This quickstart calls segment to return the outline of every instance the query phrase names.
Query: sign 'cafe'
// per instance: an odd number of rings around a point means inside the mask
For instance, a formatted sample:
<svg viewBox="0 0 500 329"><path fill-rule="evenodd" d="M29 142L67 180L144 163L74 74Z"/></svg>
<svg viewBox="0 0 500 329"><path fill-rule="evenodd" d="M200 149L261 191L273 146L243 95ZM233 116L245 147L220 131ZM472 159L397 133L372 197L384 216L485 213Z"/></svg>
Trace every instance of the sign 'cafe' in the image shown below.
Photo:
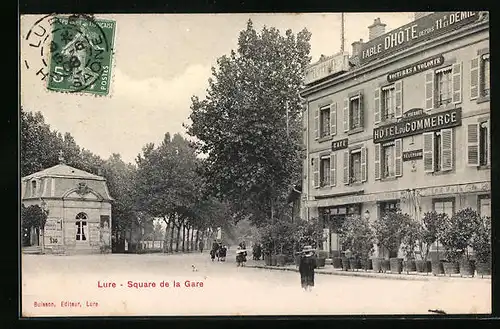
<svg viewBox="0 0 500 329"><path fill-rule="evenodd" d="M373 131L373 142L378 143L419 134L440 129L449 128L461 125L461 116L462 112L460 107L453 109L430 115L423 113L420 115L414 116L416 115L407 116L398 122L375 128ZM416 110L410 110L412 113Z"/></svg>

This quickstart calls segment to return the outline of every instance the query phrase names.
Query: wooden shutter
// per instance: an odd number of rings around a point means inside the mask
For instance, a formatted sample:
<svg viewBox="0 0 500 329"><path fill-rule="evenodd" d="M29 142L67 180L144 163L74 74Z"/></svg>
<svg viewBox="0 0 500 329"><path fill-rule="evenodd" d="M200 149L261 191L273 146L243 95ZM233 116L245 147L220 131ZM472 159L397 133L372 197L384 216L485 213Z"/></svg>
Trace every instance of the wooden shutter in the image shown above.
<svg viewBox="0 0 500 329"><path fill-rule="evenodd" d="M403 94L402 85L402 81L397 81L395 84L395 116L396 118L400 118L402 117L403 109L403 98L402 100Z"/></svg>
<svg viewBox="0 0 500 329"><path fill-rule="evenodd" d="M330 128L330 132L332 136L336 135L337 131L337 103L332 103L330 106L330 122L331 126Z"/></svg>
<svg viewBox="0 0 500 329"><path fill-rule="evenodd" d="M434 151L434 132L430 132L428 133L423 133L423 156L424 168L424 172L434 172L435 165L434 160L435 162Z"/></svg>
<svg viewBox="0 0 500 329"><path fill-rule="evenodd" d="M344 100L343 117L343 124L344 132L348 132L349 130L349 98L345 98Z"/></svg>
<svg viewBox="0 0 500 329"><path fill-rule="evenodd" d="M402 148L403 150L402 143L402 139L396 139L394 142L395 148L395 153L394 151L395 158L395 162L394 160L395 166L395 176L397 177L401 177L403 172L403 165L402 152L403 154Z"/></svg>
<svg viewBox="0 0 500 329"><path fill-rule="evenodd" d="M473 100L478 98L479 94L479 90L480 68L480 57L477 57L471 60L471 64L470 79L471 79L470 86L470 99Z"/></svg>
<svg viewBox="0 0 500 329"><path fill-rule="evenodd" d="M453 94L452 101L456 104L461 103L462 99L462 64L461 62L459 63L453 64L452 69L452 96Z"/></svg>
<svg viewBox="0 0 500 329"><path fill-rule="evenodd" d="M349 162L350 154L349 150L346 150L342 153L344 153L343 158L343 181L345 185L348 185L350 181L349 172L350 174Z"/></svg>
<svg viewBox="0 0 500 329"><path fill-rule="evenodd" d="M332 186L336 186L337 177L336 176L336 166L337 164L336 153L332 153L330 156L330 185Z"/></svg>
<svg viewBox="0 0 500 329"><path fill-rule="evenodd" d="M448 171L453 169L453 129L442 129L441 132L441 171Z"/></svg>
<svg viewBox="0 0 500 329"><path fill-rule="evenodd" d="M381 144L377 143L378 144L374 144L374 153L375 175L375 180L380 180L381 176Z"/></svg>
<svg viewBox="0 0 500 329"><path fill-rule="evenodd" d="M435 90L434 85L435 75L434 71L431 71L425 74L425 100L426 98L425 108L426 110L433 109L435 103L434 98Z"/></svg>
<svg viewBox="0 0 500 329"><path fill-rule="evenodd" d="M367 180L367 149L366 147L362 147L361 150L361 182L366 182Z"/></svg>
<svg viewBox="0 0 500 329"><path fill-rule="evenodd" d="M376 88L374 94L374 123L376 124L381 122L381 98L381 90L380 88Z"/></svg>
<svg viewBox="0 0 500 329"><path fill-rule="evenodd" d="M320 112L319 108L316 108L314 111L314 123L315 139L319 139L320 131L320 124L319 120Z"/></svg>
<svg viewBox="0 0 500 329"><path fill-rule="evenodd" d="M480 132L480 123L468 123L466 132L467 138L467 166L479 166L480 160L479 152Z"/></svg>
<svg viewBox="0 0 500 329"><path fill-rule="evenodd" d="M363 94L359 93L358 95L359 99L359 117L360 127L364 127L364 103Z"/></svg>
<svg viewBox="0 0 500 329"><path fill-rule="evenodd" d="M313 184L314 188L319 188L320 184L320 180L319 165L319 157L314 157L313 166Z"/></svg>
<svg viewBox="0 0 500 329"><path fill-rule="evenodd" d="M490 138L491 134L490 125L490 120L488 120L487 123L487 143L486 150L488 157L487 155L488 160L487 164L490 165L491 165L491 143L490 145L491 141Z"/></svg>

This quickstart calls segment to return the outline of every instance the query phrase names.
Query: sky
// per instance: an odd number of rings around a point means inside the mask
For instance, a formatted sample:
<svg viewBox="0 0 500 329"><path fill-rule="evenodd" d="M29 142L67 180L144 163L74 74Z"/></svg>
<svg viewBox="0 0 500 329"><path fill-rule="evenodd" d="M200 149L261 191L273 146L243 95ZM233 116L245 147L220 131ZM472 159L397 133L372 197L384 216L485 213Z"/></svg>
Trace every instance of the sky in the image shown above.
<svg viewBox="0 0 500 329"><path fill-rule="evenodd" d="M341 14L337 13L274 14L144 14L96 15L96 18L116 20L115 51L110 94L102 97L83 94L68 94L48 91L33 67L27 68L21 64L21 104L26 111L41 112L53 130L71 133L78 145L106 159L113 153L119 153L125 162L133 162L145 144L152 142L156 144L161 142L166 132L186 134L182 124L189 124L191 97L195 94L203 99L211 73L211 67L215 65L217 58L236 50L239 32L245 28L248 19L252 19L255 29L259 31L265 26L278 28L283 34L288 28L297 33L304 28L311 32L311 50L312 62L317 61L322 53L327 56L340 52ZM378 16L386 25L387 32L413 20L413 13L345 13L345 50L351 53L351 43L360 39L368 41L368 28ZM41 60L39 52L23 43L27 32L42 15L26 15L21 17L20 30L20 62Z"/></svg>

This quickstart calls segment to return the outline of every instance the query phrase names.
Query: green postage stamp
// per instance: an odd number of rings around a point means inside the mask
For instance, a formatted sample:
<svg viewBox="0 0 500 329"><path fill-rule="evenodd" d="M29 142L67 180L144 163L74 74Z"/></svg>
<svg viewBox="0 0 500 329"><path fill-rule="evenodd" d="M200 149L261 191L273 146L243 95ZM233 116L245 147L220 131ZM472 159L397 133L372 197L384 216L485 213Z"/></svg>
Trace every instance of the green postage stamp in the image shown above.
<svg viewBox="0 0 500 329"><path fill-rule="evenodd" d="M113 59L113 50L116 25L115 21L94 18L87 15L73 15L71 16L55 16L52 22L52 38L49 55L47 89L62 92L81 92L104 96L109 94L110 88Z"/></svg>

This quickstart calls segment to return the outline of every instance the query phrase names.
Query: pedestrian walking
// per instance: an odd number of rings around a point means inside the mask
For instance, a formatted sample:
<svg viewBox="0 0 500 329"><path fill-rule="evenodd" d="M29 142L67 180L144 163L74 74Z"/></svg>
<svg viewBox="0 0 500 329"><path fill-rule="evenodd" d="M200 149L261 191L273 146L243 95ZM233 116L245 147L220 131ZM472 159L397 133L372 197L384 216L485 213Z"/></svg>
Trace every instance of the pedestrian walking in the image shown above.
<svg viewBox="0 0 500 329"><path fill-rule="evenodd" d="M199 244L199 248L201 254L203 251L204 245L203 241L200 241Z"/></svg>
<svg viewBox="0 0 500 329"><path fill-rule="evenodd" d="M299 271L301 278L301 285L304 290L310 291L314 285L314 270L316 267L316 257L314 249L310 246L305 246L302 251L301 254L299 266Z"/></svg>

